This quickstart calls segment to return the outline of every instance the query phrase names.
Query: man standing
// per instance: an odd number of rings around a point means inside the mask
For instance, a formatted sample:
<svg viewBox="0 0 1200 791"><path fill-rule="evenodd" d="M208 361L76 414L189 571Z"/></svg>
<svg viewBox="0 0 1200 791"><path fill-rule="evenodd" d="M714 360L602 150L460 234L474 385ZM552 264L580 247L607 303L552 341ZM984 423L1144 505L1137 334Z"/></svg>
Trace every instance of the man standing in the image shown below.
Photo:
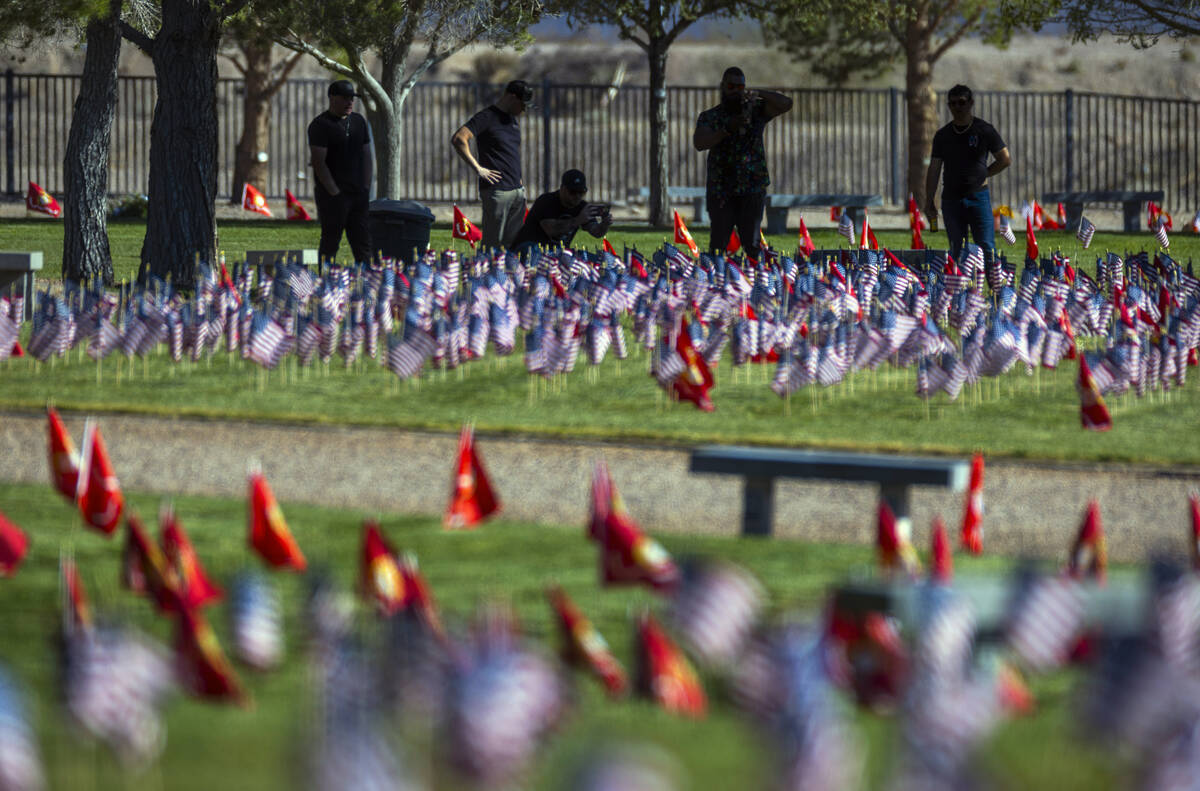
<svg viewBox="0 0 1200 791"><path fill-rule="evenodd" d="M711 224L709 247L711 252L723 252L728 245L732 230L736 226L743 247L750 258L758 258L761 220L765 206L766 189L770 182L765 157L763 134L766 122L792 109L792 99L776 91L747 91L744 72L739 67L731 67L724 72L720 86L721 104L701 113L697 120L693 141L697 151L708 151L707 164L706 202Z"/></svg>
<svg viewBox="0 0 1200 791"><path fill-rule="evenodd" d="M541 245L548 246L569 245L580 228L587 230L594 237L603 238L613 220L608 206L603 204L590 204L583 199L588 189L583 171L572 169L563 174L559 190L543 194L535 200L524 223L520 228L511 246L515 249L530 245Z"/></svg>
<svg viewBox="0 0 1200 791"><path fill-rule="evenodd" d="M960 261L969 228L972 239L983 251L985 267L990 268L994 261L994 224L987 181L1011 165L1011 156L999 133L991 124L973 116L973 94L969 87L958 83L948 91L948 104L953 120L935 132L926 180L926 211L932 222L937 216L935 197L939 178L944 166L945 174L942 193L942 211L952 257ZM988 156L995 156L989 165Z"/></svg>
<svg viewBox="0 0 1200 791"><path fill-rule="evenodd" d="M454 133L450 142L461 159L472 167L479 176L479 189L483 207L481 227L482 235L481 243L484 248L509 247L522 224L526 200L522 179L519 116L532 102L533 90L525 81L515 80L508 83L502 96L496 103L478 112ZM471 153L470 142L473 137L476 141L478 159Z"/></svg>
<svg viewBox="0 0 1200 791"><path fill-rule="evenodd" d="M329 108L312 121L308 128L308 139L315 178L314 196L321 226L319 257L322 262L335 260L341 237L345 233L356 262L371 261L371 244L367 216L373 159L370 149L370 136L366 119L360 114L353 112L354 100L358 96L354 84L347 80L337 80L328 87Z"/></svg>

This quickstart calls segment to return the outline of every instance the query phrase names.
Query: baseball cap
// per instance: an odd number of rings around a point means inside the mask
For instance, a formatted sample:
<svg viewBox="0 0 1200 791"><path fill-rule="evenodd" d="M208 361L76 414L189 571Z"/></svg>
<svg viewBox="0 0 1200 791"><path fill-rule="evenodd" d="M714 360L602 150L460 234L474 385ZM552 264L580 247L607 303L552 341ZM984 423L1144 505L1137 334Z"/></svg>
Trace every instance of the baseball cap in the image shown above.
<svg viewBox="0 0 1200 791"><path fill-rule="evenodd" d="M338 80L330 84L328 91L328 96L355 97L361 96L357 92L354 84L348 80Z"/></svg>
<svg viewBox="0 0 1200 791"><path fill-rule="evenodd" d="M533 88L525 80L512 80L506 85L505 92L513 94L525 104L529 104L533 97Z"/></svg>
<svg viewBox="0 0 1200 791"><path fill-rule="evenodd" d="M587 191L586 179L584 173L577 169L571 169L563 173L561 186L573 192L581 193Z"/></svg>

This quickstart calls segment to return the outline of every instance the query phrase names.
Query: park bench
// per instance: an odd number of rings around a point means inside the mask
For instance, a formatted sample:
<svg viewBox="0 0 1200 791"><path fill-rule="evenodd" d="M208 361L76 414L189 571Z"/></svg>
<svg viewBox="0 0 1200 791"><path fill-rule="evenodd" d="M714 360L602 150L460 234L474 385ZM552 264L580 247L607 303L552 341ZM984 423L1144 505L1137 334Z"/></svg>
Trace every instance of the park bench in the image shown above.
<svg viewBox="0 0 1200 791"><path fill-rule="evenodd" d="M257 267L265 265L273 269L276 264L300 264L315 268L318 264L317 249L290 249L288 250L250 250L246 252L245 262L248 267Z"/></svg>
<svg viewBox="0 0 1200 791"><path fill-rule="evenodd" d="M788 212L790 208L842 206L854 224L856 233L861 233L865 208L871 206L882 206L883 200L879 194L772 194L767 196L766 205L766 234L782 234L787 232Z"/></svg>
<svg viewBox="0 0 1200 791"><path fill-rule="evenodd" d="M766 536L772 534L774 483L775 478L877 482L882 496L898 519L908 518L910 511L910 488L915 485L947 486L953 491L964 491L968 482L969 466L966 461L949 459L737 446L703 446L694 450L691 455L690 472L736 475L744 478L744 494L742 534L746 536Z"/></svg>
<svg viewBox="0 0 1200 791"><path fill-rule="evenodd" d="M43 268L43 251L32 252L0 252L0 296L23 296L25 300L24 305L24 315L16 318L21 321L32 319L35 303L35 273Z"/></svg>
<svg viewBox="0 0 1200 791"><path fill-rule="evenodd" d="M709 221L706 204L706 187L691 187L667 186L668 200L673 203L686 200L691 200L693 207L693 213L692 222L699 225L707 225ZM640 202L648 201L650 194L650 187L640 187L635 194L630 197Z"/></svg>
<svg viewBox="0 0 1200 791"><path fill-rule="evenodd" d="M1161 190L1138 191L1102 190L1097 191L1045 192L1041 201L1046 205L1064 204L1067 228L1073 230L1078 228L1082 216L1084 204L1095 203L1121 203L1123 211L1123 231L1134 232L1139 230L1141 224L1142 208L1147 201L1163 202L1165 192Z"/></svg>

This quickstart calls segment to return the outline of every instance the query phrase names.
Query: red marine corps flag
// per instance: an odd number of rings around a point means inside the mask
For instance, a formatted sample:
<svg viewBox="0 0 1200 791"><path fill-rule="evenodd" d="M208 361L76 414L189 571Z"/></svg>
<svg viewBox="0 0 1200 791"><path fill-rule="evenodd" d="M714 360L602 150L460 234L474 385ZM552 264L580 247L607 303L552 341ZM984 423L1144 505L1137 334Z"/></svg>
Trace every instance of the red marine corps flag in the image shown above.
<svg viewBox="0 0 1200 791"><path fill-rule="evenodd" d="M705 694L695 670L682 652L650 614L646 613L638 619L636 635L637 657L636 687L639 693L671 712L701 719L706 713L707 702Z"/></svg>
<svg viewBox="0 0 1200 791"><path fill-rule="evenodd" d="M461 239L469 242L472 248L482 239L482 232L472 224L458 207L454 204L453 209L453 217L452 238Z"/></svg>
<svg viewBox="0 0 1200 791"><path fill-rule="evenodd" d="M54 407L47 406L48 430L48 446L50 473L52 484L57 491L69 500L74 501L77 495L80 459L71 438Z"/></svg>
<svg viewBox="0 0 1200 791"><path fill-rule="evenodd" d="M0 576L10 576L15 573L25 556L28 549L28 538L22 530L2 513L0 513Z"/></svg>
<svg viewBox="0 0 1200 791"><path fill-rule="evenodd" d="M111 535L118 525L124 506L123 495L98 427L89 421L85 426L84 439L84 453L79 472L76 500L85 524L107 535Z"/></svg>
<svg viewBox="0 0 1200 791"><path fill-rule="evenodd" d="M588 669L602 681L611 696L620 696L627 684L624 671L606 642L590 621L583 615L561 587L555 584L547 589L547 596L558 623L563 638L562 659L569 665Z"/></svg>
<svg viewBox="0 0 1200 791"><path fill-rule="evenodd" d="M1068 576L1074 579L1081 579L1088 577L1099 583L1103 583L1106 577L1107 561L1106 544L1097 500L1091 500L1088 505L1084 520L1072 549L1066 571Z"/></svg>
<svg viewBox="0 0 1200 791"><path fill-rule="evenodd" d="M444 527L449 528L465 528L472 527L484 519L500 510L500 503L492 488L489 477L475 448L473 436L473 426L465 425L461 432L451 496L444 519Z"/></svg>
<svg viewBox="0 0 1200 791"><path fill-rule="evenodd" d="M221 599L223 595L222 590L209 579L183 527L169 504L160 509L160 542L165 556L172 567L178 580L181 598L184 604L193 609L202 607Z"/></svg>
<svg viewBox="0 0 1200 791"><path fill-rule="evenodd" d="M265 198L260 191L248 183L244 183L243 190L242 208L249 211L261 214L268 217L273 217Z"/></svg>
<svg viewBox="0 0 1200 791"><path fill-rule="evenodd" d="M285 189L285 193L287 208L287 220L294 221L312 221L311 217L303 205L290 191L290 189Z"/></svg>
<svg viewBox="0 0 1200 791"><path fill-rule="evenodd" d="M57 218L61 216L62 210L55 198L35 183L29 181L26 202L27 210L42 213Z"/></svg>
<svg viewBox="0 0 1200 791"><path fill-rule="evenodd" d="M587 535L600 546L600 579L604 585L644 583L661 592L670 591L679 581L679 571L671 557L657 541L644 534L628 512L603 460L598 460L594 468L591 497L591 515Z"/></svg>
<svg viewBox="0 0 1200 791"><path fill-rule="evenodd" d="M973 457L961 531L961 547L972 555L981 555L983 546L983 529L982 531L984 461L983 454L976 452Z"/></svg>
<svg viewBox="0 0 1200 791"><path fill-rule="evenodd" d="M249 520L250 524L249 545L272 567L289 567L297 571L305 571L307 563L288 527L272 491L261 473L256 471L249 476Z"/></svg>
<svg viewBox="0 0 1200 791"><path fill-rule="evenodd" d="M1083 428L1098 431L1106 431L1112 428L1112 420L1109 412L1090 371L1085 354L1079 353L1078 357L1079 363L1079 374L1077 384L1077 390L1080 398L1081 410L1081 423Z"/></svg>
<svg viewBox="0 0 1200 791"><path fill-rule="evenodd" d="M682 218L676 210L674 213L674 243L686 245L689 250L692 257L697 257L699 253L698 247Z"/></svg>
<svg viewBox="0 0 1200 791"><path fill-rule="evenodd" d="M363 595L377 604L382 614L389 616L404 608L408 598L404 578L394 551L383 536L377 522L368 521L364 523L364 531L361 564L361 587Z"/></svg>
<svg viewBox="0 0 1200 791"><path fill-rule="evenodd" d="M816 249L808 229L807 228L803 217L801 214L799 226L799 248L806 258L811 257Z"/></svg>

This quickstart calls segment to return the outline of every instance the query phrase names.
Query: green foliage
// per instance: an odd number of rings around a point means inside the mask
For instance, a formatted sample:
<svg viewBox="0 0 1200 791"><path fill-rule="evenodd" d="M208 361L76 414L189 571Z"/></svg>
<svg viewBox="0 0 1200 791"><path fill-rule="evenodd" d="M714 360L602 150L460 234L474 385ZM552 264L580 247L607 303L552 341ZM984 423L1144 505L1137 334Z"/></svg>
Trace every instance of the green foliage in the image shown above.
<svg viewBox="0 0 1200 791"><path fill-rule="evenodd" d="M1063 0L1061 16L1076 41L1092 41L1107 33L1138 48L1146 48L1154 45L1164 36L1177 39L1200 36L1200 0L1087 0Z"/></svg>
<svg viewBox="0 0 1200 791"><path fill-rule="evenodd" d="M771 19L763 28L770 40L785 47L799 61L809 61L814 71L836 84L843 84L853 75L873 76L887 70L894 62L919 55L931 64L950 46L968 36L977 36L988 45L1005 46L1017 30L1038 29L1057 10L1058 0L847 0L791 0L773 6Z"/></svg>
<svg viewBox="0 0 1200 791"><path fill-rule="evenodd" d="M167 710L168 739L160 764L142 775L126 774L108 752L80 739L65 721L57 689L58 560L60 548L72 549L94 608L168 643L172 637L168 619L154 615L148 602L119 587L120 538L107 539L81 528L69 508L47 485L0 484L0 508L33 538L28 559L13 579L0 579L0 660L28 690L50 789L83 787L103 791L150 787L186 791L241 787L273 791L303 786L303 763L317 703L311 693L303 611L307 580L291 573L273 573L270 580L283 604L287 651L284 667L264 675L237 668L256 705L248 711L179 698ZM627 669L632 670L632 615L647 609L663 614L664 602L641 589L597 587L594 548L584 539L582 525L562 527L496 521L472 532L443 532L436 519L282 503L282 511L311 564L325 568L344 591L355 587L362 519L379 517L383 530L399 549L415 552L447 623L459 630L481 601L510 602L527 637L551 653L559 637L542 593L551 581L561 584L604 636ZM616 740L668 749L681 763L683 787L701 791L768 787L772 763L765 738L736 713L719 678L703 674L712 709L703 722L671 716L641 700L608 700L596 682L576 672L576 700L562 727L539 753L531 774L513 787L545 790L570 788L570 770L587 751ZM1079 674L1067 673L1032 680L1039 704L1035 713L1003 726L985 747L983 760L1000 787L1100 791L1120 787L1129 779L1117 759L1077 734L1069 693ZM667 535L658 537L673 556L702 555L723 558L746 567L765 583L773 616L790 613L816 619L828 586L868 569L873 561L869 548L715 536ZM225 588L239 570L258 565L245 547L245 504L239 499L177 496L173 504L208 572ZM893 718L856 712L851 717L862 743L868 789L888 788L897 737ZM448 790L465 786L437 762L437 740L419 723L407 730L403 764L429 787ZM958 575L1006 573L1010 562L997 556L955 559ZM226 652L231 649L227 601L205 611ZM129 505L148 519L157 511L160 496L127 492ZM383 733L400 738L394 725L379 723ZM374 617L362 607L357 618L364 625ZM636 484L617 480L626 491Z"/></svg>
<svg viewBox="0 0 1200 791"><path fill-rule="evenodd" d="M109 6L109 0L4 0L0 5L0 43L9 42L24 46L34 46L37 39L52 35L78 26L90 17L105 13Z"/></svg>

